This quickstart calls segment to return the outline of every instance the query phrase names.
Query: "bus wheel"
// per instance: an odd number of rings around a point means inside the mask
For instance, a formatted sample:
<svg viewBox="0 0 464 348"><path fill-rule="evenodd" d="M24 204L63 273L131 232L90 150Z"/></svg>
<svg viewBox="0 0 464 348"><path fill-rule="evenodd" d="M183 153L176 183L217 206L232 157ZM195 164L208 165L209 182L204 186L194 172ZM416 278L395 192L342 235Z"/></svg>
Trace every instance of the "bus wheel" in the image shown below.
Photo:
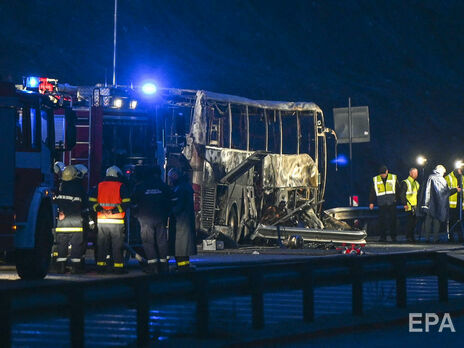
<svg viewBox="0 0 464 348"><path fill-rule="evenodd" d="M231 209L229 215L228 221L228 225L231 229L232 233L232 237L235 242L238 242L240 238L240 231L239 227L237 210L235 206L235 204Z"/></svg>
<svg viewBox="0 0 464 348"><path fill-rule="evenodd" d="M35 243L35 247L32 249L18 249L16 252L16 268L19 276L23 279L43 279L46 275L50 264L51 254L51 250L53 242L52 225L52 218L50 209L47 209L48 205L42 204L39 210L36 226Z"/></svg>

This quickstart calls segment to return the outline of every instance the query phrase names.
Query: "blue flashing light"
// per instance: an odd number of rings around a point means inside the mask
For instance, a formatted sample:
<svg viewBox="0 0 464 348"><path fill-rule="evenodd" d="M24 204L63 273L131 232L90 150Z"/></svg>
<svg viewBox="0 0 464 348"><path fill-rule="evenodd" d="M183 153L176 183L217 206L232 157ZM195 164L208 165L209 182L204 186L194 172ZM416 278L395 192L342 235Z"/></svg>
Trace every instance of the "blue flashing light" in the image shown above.
<svg viewBox="0 0 464 348"><path fill-rule="evenodd" d="M37 88L39 85L39 78L35 77L28 77L26 81L26 87L35 88Z"/></svg>
<svg viewBox="0 0 464 348"><path fill-rule="evenodd" d="M144 93L148 95L152 95L156 93L157 89L156 85L152 83L145 83L142 87L143 94Z"/></svg>
<svg viewBox="0 0 464 348"><path fill-rule="evenodd" d="M348 163L349 162L345 155L341 154L337 156L338 157L330 161L332 162L330 163L337 164L340 166L346 166Z"/></svg>

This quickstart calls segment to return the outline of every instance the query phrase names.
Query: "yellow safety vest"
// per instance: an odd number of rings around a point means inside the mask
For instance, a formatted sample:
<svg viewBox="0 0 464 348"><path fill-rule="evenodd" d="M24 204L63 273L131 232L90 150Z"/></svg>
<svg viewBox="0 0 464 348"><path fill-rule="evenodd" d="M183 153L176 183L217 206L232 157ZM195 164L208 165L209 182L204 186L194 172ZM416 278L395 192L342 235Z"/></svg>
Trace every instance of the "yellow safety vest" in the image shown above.
<svg viewBox="0 0 464 348"><path fill-rule="evenodd" d="M386 179L385 186L380 175L373 177L374 187L377 198L377 203L379 206L390 205L395 202L396 187L397 175L389 173Z"/></svg>
<svg viewBox="0 0 464 348"><path fill-rule="evenodd" d="M447 182L448 186L450 189L459 187L457 179L454 173L455 172L452 172L446 176L445 179ZM450 208L457 208L458 196L457 192L449 197L449 204ZM463 204L463 210L464 208L464 202L462 202Z"/></svg>
<svg viewBox="0 0 464 348"><path fill-rule="evenodd" d="M414 207L417 206L417 197L418 191L420 186L418 182L411 177L409 175L408 178L404 180L403 180L407 185L406 200L407 198L407 207L406 211L410 211L413 209L410 207Z"/></svg>
<svg viewBox="0 0 464 348"><path fill-rule="evenodd" d="M394 174L388 174L385 186L384 184L381 176L379 175L373 178L374 182L374 186L376 194L377 197L390 194L395 194L397 176Z"/></svg>

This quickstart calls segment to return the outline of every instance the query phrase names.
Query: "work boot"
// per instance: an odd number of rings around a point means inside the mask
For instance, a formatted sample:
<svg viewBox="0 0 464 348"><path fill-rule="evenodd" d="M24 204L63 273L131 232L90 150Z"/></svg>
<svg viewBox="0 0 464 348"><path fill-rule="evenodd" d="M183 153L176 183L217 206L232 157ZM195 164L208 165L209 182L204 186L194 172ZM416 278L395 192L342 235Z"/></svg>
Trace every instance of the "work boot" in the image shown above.
<svg viewBox="0 0 464 348"><path fill-rule="evenodd" d="M97 264L97 269L96 267L97 273L102 274L106 273L107 271L107 267L105 266L98 266Z"/></svg>
<svg viewBox="0 0 464 348"><path fill-rule="evenodd" d="M158 265L155 263L151 263L146 265L145 265L142 270L146 273L149 274L158 274L159 272Z"/></svg>
<svg viewBox="0 0 464 348"><path fill-rule="evenodd" d="M169 263L167 262L160 262L159 267L159 273L163 274L168 273L169 273Z"/></svg>
<svg viewBox="0 0 464 348"><path fill-rule="evenodd" d="M78 263L73 263L71 267L71 273L74 274L81 274L85 273L85 269L82 266L80 262Z"/></svg>
<svg viewBox="0 0 464 348"><path fill-rule="evenodd" d="M116 274L127 274L128 272L126 268L122 267L116 267L118 268L113 268L113 273Z"/></svg>
<svg viewBox="0 0 464 348"><path fill-rule="evenodd" d="M66 271L66 262L61 261L56 263L57 267L56 265L56 273L60 274L64 274Z"/></svg>

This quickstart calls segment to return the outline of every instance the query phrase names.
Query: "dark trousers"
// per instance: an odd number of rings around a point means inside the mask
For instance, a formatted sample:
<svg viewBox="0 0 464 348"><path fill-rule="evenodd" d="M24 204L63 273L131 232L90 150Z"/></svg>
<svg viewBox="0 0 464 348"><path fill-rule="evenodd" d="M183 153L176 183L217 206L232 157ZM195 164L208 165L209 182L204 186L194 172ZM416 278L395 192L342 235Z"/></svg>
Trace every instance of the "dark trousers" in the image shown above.
<svg viewBox="0 0 464 348"><path fill-rule="evenodd" d="M414 239L414 234L416 226L417 218L416 220L416 216L412 211L408 211L410 212L407 212L407 220L405 230L405 234L408 241L413 241Z"/></svg>
<svg viewBox="0 0 464 348"><path fill-rule="evenodd" d="M425 219L424 227L425 231L425 237L426 241L430 241L430 237L433 232L433 234L434 241L439 241L439 234L441 226L441 222L437 219L428 214Z"/></svg>
<svg viewBox="0 0 464 348"><path fill-rule="evenodd" d="M82 232L58 232L56 234L57 252L58 250L57 262L66 262L68 255L68 246L70 245L72 246L70 258L71 258L71 262L80 262L84 252L84 241Z"/></svg>
<svg viewBox="0 0 464 348"><path fill-rule="evenodd" d="M108 254L110 246L111 246L113 261L115 268L119 268L123 267L123 263L124 231L124 224L98 223L97 246L98 247L97 254L97 266L106 266L106 257Z"/></svg>
<svg viewBox="0 0 464 348"><path fill-rule="evenodd" d="M459 209L457 208L450 208L449 211L450 215L449 222L449 235L451 240L452 240L457 236L459 240L459 241L463 241L463 232L461 228L461 224L457 222L459 222ZM463 213L463 218L464 216L464 211Z"/></svg>
<svg viewBox="0 0 464 348"><path fill-rule="evenodd" d="M158 262L158 261L165 262L167 261L168 249L168 245L167 232L165 226L165 224L161 221L139 220L141 227L141 237L146 257L149 263Z"/></svg>
<svg viewBox="0 0 464 348"><path fill-rule="evenodd" d="M397 220L396 213L396 205L390 205L388 206L379 206L379 229L381 238L384 239L386 238L386 230L389 229L391 238L396 238L396 224Z"/></svg>

